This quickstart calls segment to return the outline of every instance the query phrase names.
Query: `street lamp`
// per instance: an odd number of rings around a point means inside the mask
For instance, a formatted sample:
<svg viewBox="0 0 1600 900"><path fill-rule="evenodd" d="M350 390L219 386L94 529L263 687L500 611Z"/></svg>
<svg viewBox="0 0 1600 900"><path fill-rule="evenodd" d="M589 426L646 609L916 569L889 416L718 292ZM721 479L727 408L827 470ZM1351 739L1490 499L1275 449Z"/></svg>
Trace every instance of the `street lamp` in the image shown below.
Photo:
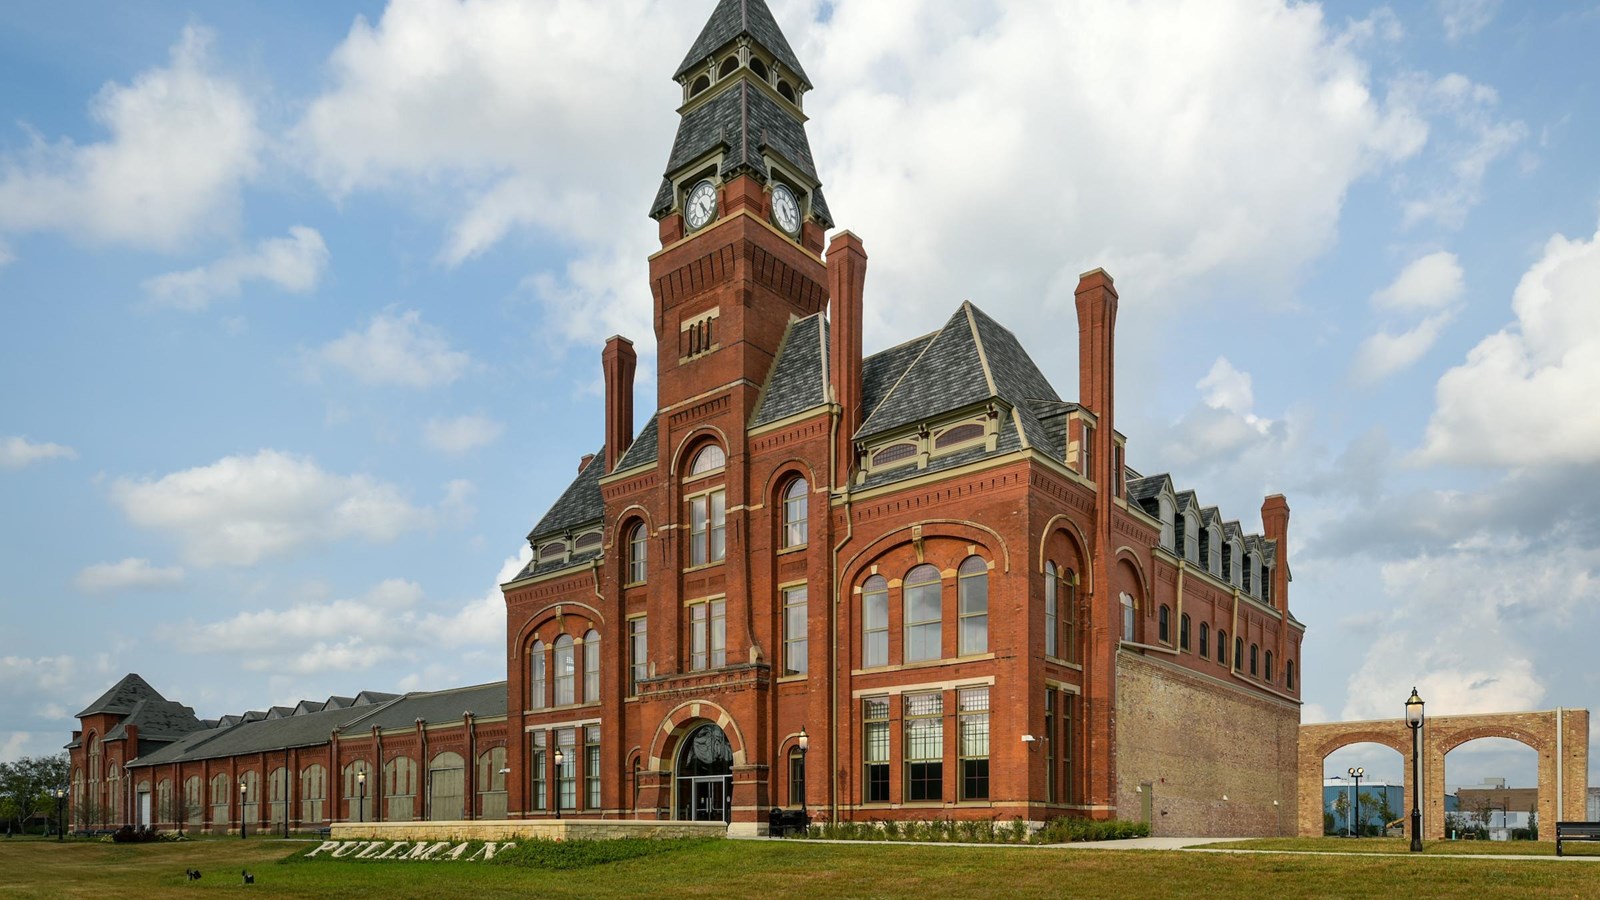
<svg viewBox="0 0 1600 900"><path fill-rule="evenodd" d="M247 835L247 822L245 810L245 806L248 789L248 784L242 777L239 782L239 791L240 795L239 804L239 808L241 839L246 839Z"/></svg>
<svg viewBox="0 0 1600 900"><path fill-rule="evenodd" d="M561 817L562 796L564 779L563 766L565 755L562 749L558 744L554 752L554 760L556 768L556 776L555 790L552 792L556 819L560 821Z"/></svg>
<svg viewBox="0 0 1600 900"><path fill-rule="evenodd" d="M1424 703L1414 686L1411 696L1406 702L1406 723L1412 733L1412 771L1411 776L1412 790L1411 833L1410 852L1419 852L1423 850L1420 829L1421 825L1420 802L1420 737L1424 714Z"/></svg>
<svg viewBox="0 0 1600 900"><path fill-rule="evenodd" d="M63 809L64 799L66 792L63 788L57 788L55 791L58 833L58 842L64 841L64 826Z"/></svg>
<svg viewBox="0 0 1600 900"><path fill-rule="evenodd" d="M1351 823L1351 830L1352 836L1360 836L1360 829L1355 825L1359 820L1360 802L1359 783L1364 774L1364 767L1351 767L1346 771L1354 780L1354 799Z"/></svg>
<svg viewBox="0 0 1600 900"><path fill-rule="evenodd" d="M807 758L809 743L809 736L803 726L797 739L801 757L801 793L802 821L807 820L806 787L807 777Z"/></svg>
<svg viewBox="0 0 1600 900"><path fill-rule="evenodd" d="M359 795L358 804L358 821L364 823L364 809L366 774L365 770L362 769L357 772L358 791Z"/></svg>

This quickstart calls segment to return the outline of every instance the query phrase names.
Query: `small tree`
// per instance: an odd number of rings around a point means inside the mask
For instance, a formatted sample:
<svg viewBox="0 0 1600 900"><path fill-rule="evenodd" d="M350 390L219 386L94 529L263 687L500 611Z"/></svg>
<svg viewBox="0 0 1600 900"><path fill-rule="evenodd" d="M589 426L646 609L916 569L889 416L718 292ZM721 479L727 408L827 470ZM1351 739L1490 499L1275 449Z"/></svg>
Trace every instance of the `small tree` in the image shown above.
<svg viewBox="0 0 1600 900"><path fill-rule="evenodd" d="M1386 789L1378 795L1378 803L1376 808L1382 824L1382 829L1386 832L1389 824L1399 818L1390 804L1389 799L1389 791Z"/></svg>
<svg viewBox="0 0 1600 900"><path fill-rule="evenodd" d="M47 757L24 757L14 763L0 763L0 815L4 815L8 828L20 833L27 822L37 815L47 811L53 812L55 790L66 787L68 768L67 754L63 753Z"/></svg>
<svg viewBox="0 0 1600 900"><path fill-rule="evenodd" d="M1334 810L1340 820L1348 824L1351 823L1350 815L1351 807L1349 796L1347 792L1340 791L1335 798L1333 805Z"/></svg>
<svg viewBox="0 0 1600 900"><path fill-rule="evenodd" d="M1377 794L1369 791L1362 791L1359 796L1361 813L1360 817L1361 821L1357 823L1357 834L1364 835L1371 833L1373 827L1371 819L1374 813L1381 813L1387 809L1387 800L1381 800ZM1390 820L1383 816L1382 821L1378 827L1381 835L1381 828Z"/></svg>
<svg viewBox="0 0 1600 900"><path fill-rule="evenodd" d="M1532 804L1530 804L1528 824L1529 840L1538 841L1538 828L1539 824L1538 820L1537 803L1536 801Z"/></svg>

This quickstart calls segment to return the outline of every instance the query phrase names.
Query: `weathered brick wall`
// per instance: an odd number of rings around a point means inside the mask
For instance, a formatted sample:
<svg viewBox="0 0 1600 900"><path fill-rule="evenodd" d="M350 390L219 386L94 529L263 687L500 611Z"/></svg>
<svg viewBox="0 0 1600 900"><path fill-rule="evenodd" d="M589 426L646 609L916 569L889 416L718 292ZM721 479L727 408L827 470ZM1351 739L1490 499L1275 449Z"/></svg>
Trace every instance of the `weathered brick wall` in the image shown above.
<svg viewBox="0 0 1600 900"><path fill-rule="evenodd" d="M1153 835L1213 836L1269 836L1293 834L1297 785L1299 707L1205 675L1195 674L1151 656L1125 651L1118 654L1117 685L1116 816L1134 821L1144 819L1144 790L1150 792L1150 822Z"/></svg>

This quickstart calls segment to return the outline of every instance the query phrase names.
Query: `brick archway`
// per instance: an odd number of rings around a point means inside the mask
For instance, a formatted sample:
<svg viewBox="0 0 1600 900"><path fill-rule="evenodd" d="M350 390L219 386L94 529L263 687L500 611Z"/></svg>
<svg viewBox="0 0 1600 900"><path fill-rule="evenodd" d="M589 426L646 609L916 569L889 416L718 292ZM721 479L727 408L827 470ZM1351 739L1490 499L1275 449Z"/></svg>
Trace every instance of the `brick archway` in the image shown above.
<svg viewBox="0 0 1600 900"><path fill-rule="evenodd" d="M1589 715L1586 709L1559 709L1551 711L1426 717L1422 737L1423 835L1431 841L1444 838L1445 755L1452 749L1479 738L1494 737L1515 740L1538 752L1539 814L1542 822L1585 819L1586 815ZM1355 743L1378 743L1401 752L1406 793L1409 798L1412 766L1412 734L1403 719L1388 720L1301 725L1299 739L1297 830L1301 836L1319 836L1322 832L1322 787L1324 760L1332 752ZM1554 828L1541 829L1541 840L1554 840Z"/></svg>

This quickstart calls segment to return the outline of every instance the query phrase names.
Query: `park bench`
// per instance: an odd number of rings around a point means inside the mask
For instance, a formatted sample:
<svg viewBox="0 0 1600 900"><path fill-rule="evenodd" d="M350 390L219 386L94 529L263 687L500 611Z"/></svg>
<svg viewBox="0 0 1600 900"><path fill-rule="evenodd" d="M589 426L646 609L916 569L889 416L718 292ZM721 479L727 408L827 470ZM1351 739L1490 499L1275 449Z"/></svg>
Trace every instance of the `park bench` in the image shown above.
<svg viewBox="0 0 1600 900"><path fill-rule="evenodd" d="M320 838L325 840L331 837L331 827L325 826L317 830L317 833Z"/></svg>
<svg viewBox="0 0 1600 900"><path fill-rule="evenodd" d="M803 832L807 829L809 822L809 817L803 810L786 810L779 807L772 807L769 813L769 835L776 837L781 837L798 832Z"/></svg>
<svg viewBox="0 0 1600 900"><path fill-rule="evenodd" d="M1558 857L1562 855L1562 844L1566 841L1600 841L1600 822L1556 822L1556 849Z"/></svg>

